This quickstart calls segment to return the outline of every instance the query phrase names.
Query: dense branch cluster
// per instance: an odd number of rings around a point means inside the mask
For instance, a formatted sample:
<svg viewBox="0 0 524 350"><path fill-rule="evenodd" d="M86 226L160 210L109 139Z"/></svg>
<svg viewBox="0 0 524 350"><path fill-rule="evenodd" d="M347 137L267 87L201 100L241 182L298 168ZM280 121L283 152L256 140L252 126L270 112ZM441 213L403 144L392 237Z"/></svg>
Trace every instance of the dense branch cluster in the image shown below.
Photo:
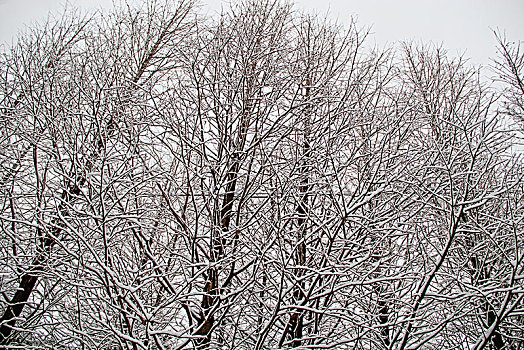
<svg viewBox="0 0 524 350"><path fill-rule="evenodd" d="M480 75L461 60L448 57L441 49L407 44L395 51L370 50L363 44L367 34L352 22L347 29L296 11L288 4L268 0L240 3L216 18L204 18L195 11L192 1L149 3L140 8L123 8L110 15L66 16L24 36L0 60L0 348L87 349L443 349L522 349L524 345L524 187L522 162L513 143L522 128L507 129L508 117L520 124L524 120L523 55L519 45L500 40L501 55L496 64L501 90L485 86Z"/></svg>

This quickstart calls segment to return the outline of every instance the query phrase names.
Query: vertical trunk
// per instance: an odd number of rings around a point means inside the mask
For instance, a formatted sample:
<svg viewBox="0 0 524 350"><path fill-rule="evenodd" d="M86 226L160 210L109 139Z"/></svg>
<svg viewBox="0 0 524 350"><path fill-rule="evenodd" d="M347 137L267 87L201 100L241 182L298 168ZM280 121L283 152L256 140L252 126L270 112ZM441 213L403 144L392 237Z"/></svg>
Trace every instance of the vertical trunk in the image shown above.
<svg viewBox="0 0 524 350"><path fill-rule="evenodd" d="M226 181L224 197L218 215L218 229L213 231L210 244L210 262L212 266L208 270L208 279L204 286L204 294L201 304L201 313L197 321L195 335L202 337L196 341L198 349L207 349L211 341L212 331L215 321L214 312L213 308L216 306L221 289L226 286L220 286L219 275L220 271L215 264L224 258L226 249L229 243L225 237L230 229L230 226L237 182L242 158L242 153L245 146L250 120L250 115L252 108L251 101L248 99L245 103L242 119L239 127L237 140L234 146L235 148L231 156L230 166L226 174L225 181ZM248 87L247 96L250 96L250 88L253 84L252 79L248 79Z"/></svg>
<svg viewBox="0 0 524 350"><path fill-rule="evenodd" d="M310 180L309 181L310 173L309 158L311 157L310 132L310 108L306 107L307 109L304 121L304 131L303 133L304 141L302 149L302 163L299 169L300 184L299 189L299 201L296 209L298 218L297 221L297 234L296 241L297 245L294 257L295 270L295 274L297 281L293 294L293 303L297 305L304 302L305 296L304 291L306 286L303 278L304 272L303 268L306 264L307 250L307 246L305 241L307 230L307 221L309 202ZM280 348L288 335L292 340L292 347L298 347L302 345L302 341L304 330L304 313L298 308L292 312L288 323L279 343ZM306 80L305 95L306 101L310 98L311 80L309 76Z"/></svg>
<svg viewBox="0 0 524 350"><path fill-rule="evenodd" d="M491 340L493 344L493 345L496 350L501 350L505 347L503 339L501 334L496 330L492 333ZM485 304L488 304L486 308L488 309L487 317L488 319L488 327L491 327L496 321L496 314L492 307L492 306L487 303Z"/></svg>
<svg viewBox="0 0 524 350"><path fill-rule="evenodd" d="M390 335L389 326L387 326L387 324L389 320L389 310L387 301L381 299L378 301L379 313L379 323L381 327L380 334L381 332L381 337L383 344L387 347L389 347L390 343Z"/></svg>
<svg viewBox="0 0 524 350"><path fill-rule="evenodd" d="M479 285L479 283L473 279L477 275L477 280L484 281L488 280L490 277L490 273L488 267L483 264L479 259L477 255L473 254L469 259L470 264L469 271L472 277L472 283ZM497 318L496 313L492 305L486 300L482 305L482 310L487 316L487 326L488 330L497 320L495 319ZM487 339L491 341L494 349L499 350L504 349L505 345L502 336L497 329L491 334L491 339ZM467 245L469 249L473 249L475 242L471 237L468 237L466 241ZM464 214L461 218L466 224L468 221L468 216Z"/></svg>
<svg viewBox="0 0 524 350"><path fill-rule="evenodd" d="M380 332L380 339L382 344L387 348L388 348L391 342L390 339L390 329L388 325L390 312L389 307L387 286L382 284L381 286L380 284L373 287L373 291L377 296L378 325ZM374 263L378 262L378 258L374 258L373 261ZM378 277L380 270L377 270L377 276Z"/></svg>
<svg viewBox="0 0 524 350"><path fill-rule="evenodd" d="M11 334L26 304L30 297L39 277L37 273L44 270L48 255L56 242L54 237L60 236L62 229L58 226L58 222L54 221L53 229L51 229L52 233L44 236L42 230L38 228L38 236L41 237L41 246L37 255L28 269L22 276L18 287L0 320L1 324L0 329L0 345L9 345L11 341ZM77 185L71 185L69 191L64 190L61 197L63 201L71 201L72 195L76 196L80 194L80 186L85 182L85 178L80 178ZM58 209L63 216L68 213L62 204Z"/></svg>
<svg viewBox="0 0 524 350"><path fill-rule="evenodd" d="M295 265L300 266L296 271L296 275L299 280L294 292L294 302L297 304L303 301L305 297L304 293L305 287L305 281L302 279L304 272L303 268L306 264L306 257L307 249L305 241L306 233L306 228L308 201L309 181L308 176L307 161L310 151L310 146L306 134L306 139L304 142L304 164L301 173L303 177L302 184L300 188L300 201L297 209L298 217L297 223L298 229L297 244L298 242L295 260ZM293 343L293 347L298 347L302 345L303 329L303 322L304 316L302 311L298 310L291 316L291 335L294 340Z"/></svg>
<svg viewBox="0 0 524 350"><path fill-rule="evenodd" d="M8 306L1 319L0 336L0 344L5 345L9 344L9 337L15 324L23 309L37 281L38 277L29 273L25 273L22 277L18 288L15 294L9 303ZM42 269L37 261L34 270L37 271ZM0 347L0 349L5 349L4 347Z"/></svg>
<svg viewBox="0 0 524 350"><path fill-rule="evenodd" d="M219 215L219 230L211 240L210 264L212 264L221 260L224 256L226 242L223 236L229 229L230 225L238 172L239 166L239 159L234 159L233 164L225 177L227 181L226 190ZM215 320L212 308L216 305L218 295L220 294L219 277L219 269L215 266L211 266L208 270L208 279L204 287L204 294L201 305L202 311L197 323L197 330L195 335L203 337L197 340L197 349L203 349L208 348L211 340L212 330Z"/></svg>
<svg viewBox="0 0 524 350"><path fill-rule="evenodd" d="M304 298L305 282L302 278L304 273L303 266L306 266L306 258L307 248L305 240L306 236L306 227L308 211L309 201L308 197L310 184L309 183L310 170L309 165L309 160L311 153L309 138L310 136L310 114L307 110L304 131L303 158L300 173L302 180L300 188L300 200L297 209L298 218L297 223L298 232L297 241L298 244L296 253L295 264L301 267L296 270L297 278L299 281L294 292L294 298L296 304L303 302ZM302 311L298 310L291 316L292 324L292 329L293 347L298 347L302 345L304 316ZM305 96L306 100L310 97L311 78L306 79L306 87Z"/></svg>

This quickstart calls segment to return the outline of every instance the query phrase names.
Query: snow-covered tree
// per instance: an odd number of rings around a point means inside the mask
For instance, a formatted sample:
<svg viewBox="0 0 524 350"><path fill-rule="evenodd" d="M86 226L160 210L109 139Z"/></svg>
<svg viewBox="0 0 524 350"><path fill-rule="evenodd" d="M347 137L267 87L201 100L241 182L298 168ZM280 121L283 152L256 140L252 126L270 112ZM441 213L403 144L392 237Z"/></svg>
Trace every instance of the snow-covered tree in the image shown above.
<svg viewBox="0 0 524 350"><path fill-rule="evenodd" d="M198 14L192 1L148 2L140 8L123 7L111 14L86 17L69 14L23 36L0 60L0 313L0 348L175 349L415 349L518 349L523 344L523 164L514 152L512 134L502 128L507 111L518 118L521 56L517 47L502 43L498 71L508 89L501 91L483 85L480 73L459 59L451 59L439 48L406 44L402 50L373 50L365 46L367 33L353 22L346 28L314 16L298 13L290 4L268 0L241 2L211 19Z"/></svg>

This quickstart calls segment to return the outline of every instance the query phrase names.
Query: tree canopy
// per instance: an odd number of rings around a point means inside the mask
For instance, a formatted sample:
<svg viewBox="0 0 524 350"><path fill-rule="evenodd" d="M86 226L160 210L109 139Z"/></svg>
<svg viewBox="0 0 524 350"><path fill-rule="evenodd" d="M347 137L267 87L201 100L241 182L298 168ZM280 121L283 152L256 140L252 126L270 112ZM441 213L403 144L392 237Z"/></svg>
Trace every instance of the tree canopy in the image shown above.
<svg viewBox="0 0 524 350"><path fill-rule="evenodd" d="M140 7L123 7L110 13L82 17L72 13L26 33L0 59L0 349L16 348L91 349L464 349L520 349L524 347L524 177L519 140L524 130L524 55L520 45L498 35L500 55L493 60L497 84L486 85L486 73L446 54L440 47L407 43L397 50L371 49L364 44L368 33L354 22L345 27L315 16L297 12L289 3L269 0L239 2L217 17L204 17L192 0L149 2Z"/></svg>

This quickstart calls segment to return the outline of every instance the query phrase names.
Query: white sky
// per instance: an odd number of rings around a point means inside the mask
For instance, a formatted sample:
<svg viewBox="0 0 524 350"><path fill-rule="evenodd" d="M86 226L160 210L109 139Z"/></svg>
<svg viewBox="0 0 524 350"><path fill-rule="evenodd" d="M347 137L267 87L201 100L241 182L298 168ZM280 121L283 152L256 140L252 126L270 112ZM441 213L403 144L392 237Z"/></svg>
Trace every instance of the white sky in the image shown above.
<svg viewBox="0 0 524 350"><path fill-rule="evenodd" d="M462 54L471 59L470 63L486 65L490 63L489 58L496 54L496 42L491 29L496 29L506 33L509 40L524 40L524 0L295 0L296 8L323 14L329 11L329 16L343 23L347 23L351 15L357 15L359 26L372 26L371 44L374 40L379 46L389 45L400 40L413 40L441 44L454 56ZM65 4L64 0L0 0L0 42L9 44L24 26L47 16L48 11L60 12ZM69 0L70 5L86 10L91 10L98 7L112 8L112 0ZM224 1L218 0L203 0L204 9L211 12L219 10Z"/></svg>

